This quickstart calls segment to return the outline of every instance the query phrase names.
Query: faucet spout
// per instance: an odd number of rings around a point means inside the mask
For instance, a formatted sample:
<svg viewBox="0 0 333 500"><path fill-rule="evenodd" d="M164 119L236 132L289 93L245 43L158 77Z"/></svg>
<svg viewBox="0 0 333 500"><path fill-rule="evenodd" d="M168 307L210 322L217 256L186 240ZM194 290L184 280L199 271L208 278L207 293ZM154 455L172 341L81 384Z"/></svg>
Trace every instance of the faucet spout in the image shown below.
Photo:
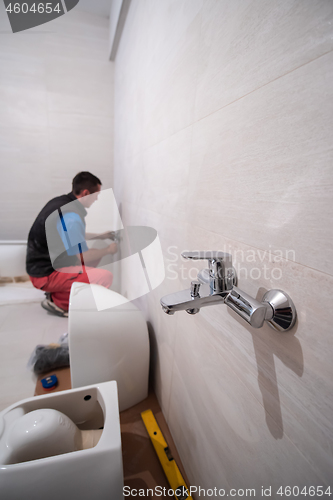
<svg viewBox="0 0 333 500"><path fill-rule="evenodd" d="M162 301L160 301L162 306L162 310L167 314L170 315L172 315L176 312L174 311L168 308L170 307L163 305Z"/></svg>
<svg viewBox="0 0 333 500"><path fill-rule="evenodd" d="M222 304L228 292L223 292L215 293L210 284L201 284L198 292L197 290L195 296L193 293L193 288L180 291L162 297L160 301L163 311L169 314L173 314L178 311L186 311L190 314L195 314L199 311L201 307L218 304Z"/></svg>

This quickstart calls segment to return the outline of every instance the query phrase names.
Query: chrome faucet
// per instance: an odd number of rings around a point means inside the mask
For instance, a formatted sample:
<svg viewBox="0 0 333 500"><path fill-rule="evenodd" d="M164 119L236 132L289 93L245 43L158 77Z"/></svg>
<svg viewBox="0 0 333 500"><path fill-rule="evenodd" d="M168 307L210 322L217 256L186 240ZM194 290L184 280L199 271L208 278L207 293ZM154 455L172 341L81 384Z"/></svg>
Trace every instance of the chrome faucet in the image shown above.
<svg viewBox="0 0 333 500"><path fill-rule="evenodd" d="M199 272L197 280L192 281L190 289L184 290L162 297L161 304L163 311L170 315L183 310L190 314L195 314L199 312L201 307L219 304L226 304L254 328L261 328L266 320L272 328L278 331L285 331L290 329L294 326L296 319L296 312L294 304L288 295L280 290L270 290L264 296L261 303L238 288L236 272L232 266L232 259L231 254L213 251L211 252L185 252L181 254L183 258L195 260L207 259L210 267Z"/></svg>
<svg viewBox="0 0 333 500"><path fill-rule="evenodd" d="M209 269L204 269L198 273L198 280L191 283L191 289L185 290L166 296L161 299L161 304L164 311L168 314L173 314L177 311L185 310L190 314L195 314L199 312L201 307L223 303L226 296L232 288L236 279L236 275L232 267L232 259L230 254L219 252L182 252L182 257L186 259L196 260L207 259L209 264Z"/></svg>

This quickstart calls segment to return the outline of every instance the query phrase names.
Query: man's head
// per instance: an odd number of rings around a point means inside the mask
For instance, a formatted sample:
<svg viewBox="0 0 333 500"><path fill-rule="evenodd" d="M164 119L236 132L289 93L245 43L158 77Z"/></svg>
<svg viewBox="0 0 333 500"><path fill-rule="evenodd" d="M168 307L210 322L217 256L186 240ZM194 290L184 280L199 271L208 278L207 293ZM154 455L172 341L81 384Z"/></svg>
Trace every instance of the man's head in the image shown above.
<svg viewBox="0 0 333 500"><path fill-rule="evenodd" d="M85 208L89 208L98 198L98 194L101 188L101 183L100 179L89 172L84 171L77 174L74 178L72 182L72 193L78 198Z"/></svg>

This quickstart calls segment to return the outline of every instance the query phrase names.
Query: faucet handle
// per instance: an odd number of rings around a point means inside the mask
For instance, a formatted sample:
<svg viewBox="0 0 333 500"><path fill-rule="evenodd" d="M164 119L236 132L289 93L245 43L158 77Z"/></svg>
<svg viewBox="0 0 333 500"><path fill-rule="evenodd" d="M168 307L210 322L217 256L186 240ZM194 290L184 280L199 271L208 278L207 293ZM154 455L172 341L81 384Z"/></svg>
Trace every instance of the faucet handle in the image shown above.
<svg viewBox="0 0 333 500"><path fill-rule="evenodd" d="M217 292L228 290L235 284L237 280L236 273L232 267L232 257L230 254L219 251L193 251L191 252L182 252L182 257L186 259L196 260L207 259L209 264L209 269L199 272L198 277L199 281L205 283L209 283L213 290Z"/></svg>
<svg viewBox="0 0 333 500"><path fill-rule="evenodd" d="M230 264L232 258L230 254L224 252L218 251L191 251L187 252L182 252L181 255L183 258L188 259L197 260L206 259L210 261L215 260L226 261L230 261Z"/></svg>

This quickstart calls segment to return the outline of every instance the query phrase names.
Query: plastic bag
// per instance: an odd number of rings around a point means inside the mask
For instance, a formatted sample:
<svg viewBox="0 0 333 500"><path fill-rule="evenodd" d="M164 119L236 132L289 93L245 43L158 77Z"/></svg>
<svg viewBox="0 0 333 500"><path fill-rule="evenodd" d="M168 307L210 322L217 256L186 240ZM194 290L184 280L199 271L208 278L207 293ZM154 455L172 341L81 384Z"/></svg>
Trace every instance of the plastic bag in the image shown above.
<svg viewBox="0 0 333 500"><path fill-rule="evenodd" d="M48 372L55 369L66 367L70 366L69 359L69 350L68 343L63 343L61 344L37 345L28 363L28 367L32 368L35 374L39 375L40 374Z"/></svg>

